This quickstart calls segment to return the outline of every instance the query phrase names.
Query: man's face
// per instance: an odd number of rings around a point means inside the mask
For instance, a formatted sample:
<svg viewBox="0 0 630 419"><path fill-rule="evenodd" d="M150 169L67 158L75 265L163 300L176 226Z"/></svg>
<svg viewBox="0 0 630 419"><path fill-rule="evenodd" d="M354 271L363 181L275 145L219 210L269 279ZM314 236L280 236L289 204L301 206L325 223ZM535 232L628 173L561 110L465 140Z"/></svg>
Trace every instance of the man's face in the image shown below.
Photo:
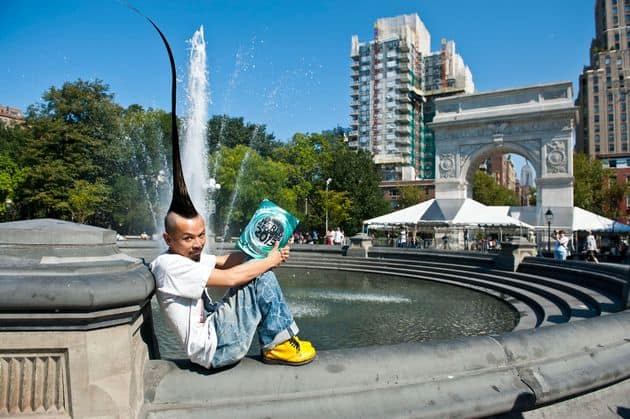
<svg viewBox="0 0 630 419"><path fill-rule="evenodd" d="M178 254L196 261L200 261L200 256L206 241L205 230L205 224L201 216L189 219L173 214L171 215L175 217L175 227L171 233L164 232L164 238L168 245L171 252Z"/></svg>

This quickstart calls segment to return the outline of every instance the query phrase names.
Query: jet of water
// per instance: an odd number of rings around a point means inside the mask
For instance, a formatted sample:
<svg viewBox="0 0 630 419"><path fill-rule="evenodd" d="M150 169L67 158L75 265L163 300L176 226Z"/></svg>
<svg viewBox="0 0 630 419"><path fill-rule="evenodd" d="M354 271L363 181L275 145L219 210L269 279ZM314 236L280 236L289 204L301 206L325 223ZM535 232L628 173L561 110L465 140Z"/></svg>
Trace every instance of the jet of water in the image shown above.
<svg viewBox="0 0 630 419"><path fill-rule="evenodd" d="M209 178L207 165L208 157L207 134L208 106L210 97L206 63L206 47L203 26L200 27L189 41L191 46L189 58L189 64L187 86L187 116L185 122L185 126L182 156L184 175L193 203L197 209L204 217L209 228L213 225L212 215L209 211L208 205L214 190L210 190L212 183Z"/></svg>

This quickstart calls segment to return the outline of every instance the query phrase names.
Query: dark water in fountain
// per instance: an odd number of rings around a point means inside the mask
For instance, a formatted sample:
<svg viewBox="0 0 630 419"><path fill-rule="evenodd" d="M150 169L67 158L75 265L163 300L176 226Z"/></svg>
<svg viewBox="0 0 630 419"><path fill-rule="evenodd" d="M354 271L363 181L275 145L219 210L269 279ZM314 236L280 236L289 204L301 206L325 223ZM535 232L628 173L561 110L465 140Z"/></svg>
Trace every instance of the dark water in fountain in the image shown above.
<svg viewBox="0 0 630 419"><path fill-rule="evenodd" d="M510 305L499 299L482 293L459 287L427 281L392 276L328 270L304 270L285 267L277 270L277 275L300 330L300 337L310 340L320 350L448 339L465 336L497 334L513 330L519 315ZM155 325L162 358L186 358L173 334L164 325L157 304L154 300ZM250 354L259 354L259 348L255 339Z"/></svg>

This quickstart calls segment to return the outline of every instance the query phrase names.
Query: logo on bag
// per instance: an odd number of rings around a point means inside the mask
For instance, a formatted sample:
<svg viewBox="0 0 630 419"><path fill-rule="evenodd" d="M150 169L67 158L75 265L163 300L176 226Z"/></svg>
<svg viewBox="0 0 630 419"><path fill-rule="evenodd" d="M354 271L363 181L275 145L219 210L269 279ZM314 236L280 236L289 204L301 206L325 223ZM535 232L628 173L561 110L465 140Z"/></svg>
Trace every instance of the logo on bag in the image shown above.
<svg viewBox="0 0 630 419"><path fill-rule="evenodd" d="M280 242L283 237L284 233L284 229L282 225L278 220L271 217L266 217L257 223L254 234L257 239L264 245L273 246L276 241Z"/></svg>

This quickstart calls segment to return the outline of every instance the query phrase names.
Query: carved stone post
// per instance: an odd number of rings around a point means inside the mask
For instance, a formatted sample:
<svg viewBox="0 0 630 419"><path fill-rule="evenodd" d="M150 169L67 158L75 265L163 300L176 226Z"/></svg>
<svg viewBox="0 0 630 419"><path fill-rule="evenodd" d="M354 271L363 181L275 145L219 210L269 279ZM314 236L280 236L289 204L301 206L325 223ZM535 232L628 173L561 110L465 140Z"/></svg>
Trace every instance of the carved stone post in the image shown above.
<svg viewBox="0 0 630 419"><path fill-rule="evenodd" d="M140 261L118 252L114 231L50 219L0 223L0 418L36 415L42 418L132 418L137 416L144 400L143 370L148 357L148 348L142 337L144 324L151 325L150 299L154 289L154 281L149 271Z"/></svg>
<svg viewBox="0 0 630 419"><path fill-rule="evenodd" d="M499 255L496 259L496 268L515 272L518 268L519 265L525 257L537 255L536 244L530 242L523 238L519 237L510 241L501 243L501 251Z"/></svg>
<svg viewBox="0 0 630 419"><path fill-rule="evenodd" d="M350 238L350 245L345 253L346 256L363 257L367 258L369 249L372 247L372 238L368 234L364 233L358 233Z"/></svg>

